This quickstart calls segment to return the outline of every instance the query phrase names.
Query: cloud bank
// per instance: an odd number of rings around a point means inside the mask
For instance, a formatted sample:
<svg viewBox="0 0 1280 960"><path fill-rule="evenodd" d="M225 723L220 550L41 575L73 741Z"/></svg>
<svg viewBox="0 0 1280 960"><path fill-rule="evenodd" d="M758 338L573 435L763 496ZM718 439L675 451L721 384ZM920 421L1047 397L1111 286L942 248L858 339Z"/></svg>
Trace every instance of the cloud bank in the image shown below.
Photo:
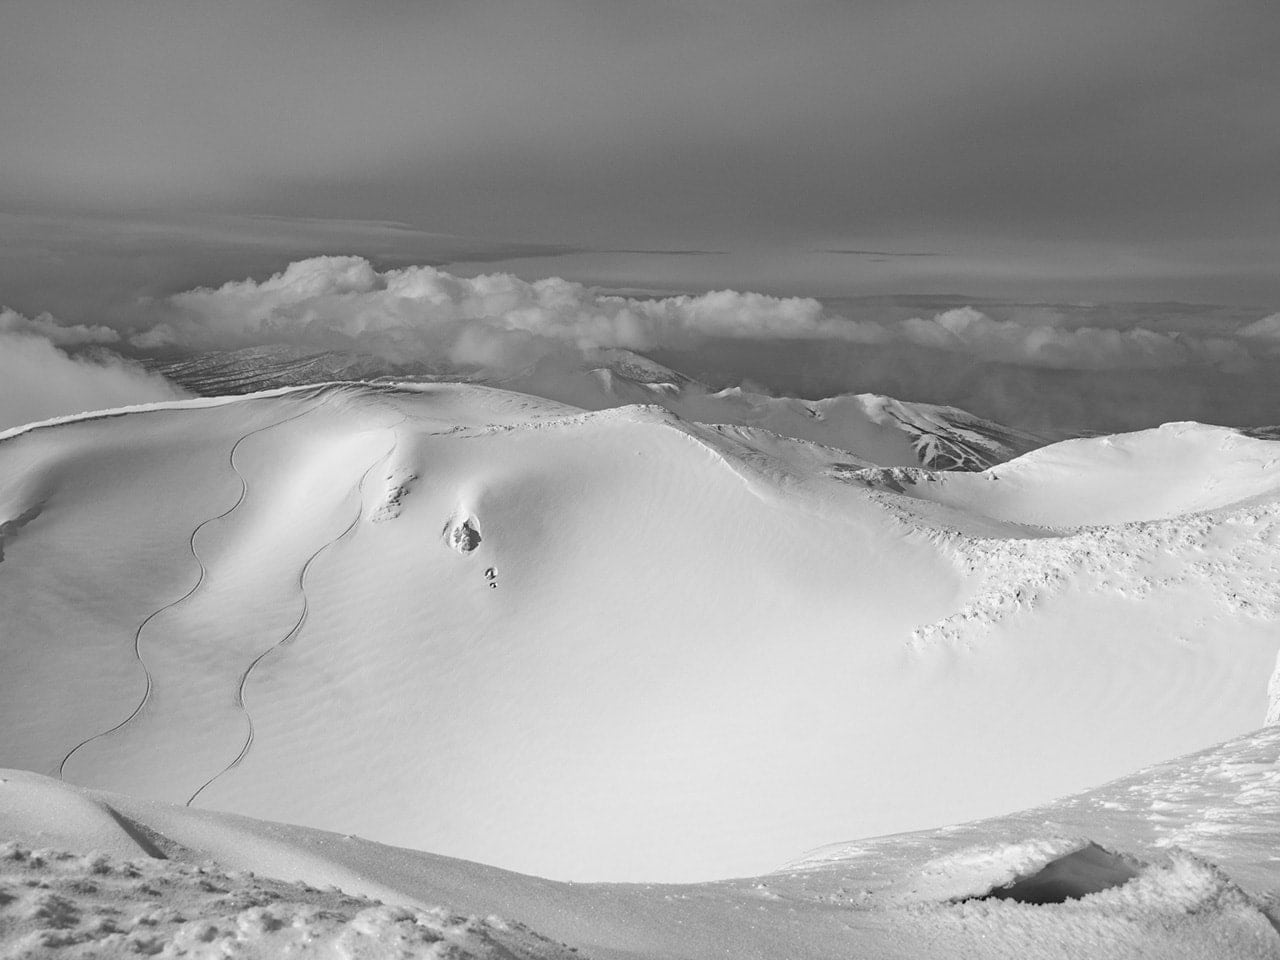
<svg viewBox="0 0 1280 960"><path fill-rule="evenodd" d="M47 312L32 318L28 318L10 308L0 308L0 334L26 334L42 338L57 346L82 346L92 344L109 344L119 342L120 336L114 329L99 325L62 325Z"/></svg>
<svg viewBox="0 0 1280 960"><path fill-rule="evenodd" d="M467 367L509 370L553 353L614 348L685 351L712 341L811 341L885 349L904 345L979 361L1062 370L1157 370L1201 364L1229 370L1248 370L1261 357L1275 357L1280 346L1280 314L1241 327L1210 333L1130 327L1072 325L1049 309L1027 310L1018 319L997 319L969 306L896 321L844 318L810 298L783 298L730 290L655 299L627 298L555 277L530 282L505 273L464 278L427 265L379 272L361 257L320 257L299 261L262 282L249 279L180 293L168 298L169 317L131 340L140 349L169 346L227 348L279 341L326 349L357 349L401 361L437 361Z"/></svg>
<svg viewBox="0 0 1280 960"><path fill-rule="evenodd" d="M1238 369L1251 365L1251 347L1238 339L1251 335L1248 327L1226 336L1201 336L1180 332L1163 332L1140 327L1119 329L1084 326L1068 328L1049 322L1024 322L994 319L971 307L943 311L929 319L913 318L903 321L896 332L902 340L935 350L965 354L986 361L1068 370L1088 370L1161 369L1203 363Z"/></svg>
<svg viewBox="0 0 1280 960"><path fill-rule="evenodd" d="M715 388L749 382L771 392L815 398L844 392L875 392L917 401L955 404L992 419L1052 436L1139 428L1178 418L1245 426L1280 422L1280 314L1179 305L1014 304L980 301L976 308L923 297L911 305L848 301L849 310L812 299L727 290L657 298L626 296L556 277L530 281L503 272L463 277L429 265L379 269L361 256L320 256L294 262L266 279L243 279L142 301L128 322L62 324L51 316L0 312L7 381L23 387L9 392L7 421L171 396L168 384L134 368L100 359L111 351L172 356L280 344L311 352L335 351L382 358L384 372L482 376L533 391L601 362L601 350L635 350Z"/></svg>
<svg viewBox="0 0 1280 960"><path fill-rule="evenodd" d="M140 349L170 346L236 347L268 342L307 344L321 348L357 348L395 360L444 361L463 367L511 369L554 353L619 347L645 352L660 347L684 347L712 337L751 339L864 339L867 330L826 314L820 302L806 298L780 298L728 290L653 300L612 296L583 285L554 277L531 282L504 273L461 278L428 265L379 271L360 257L320 257L296 262L264 281L245 280L184 292L169 298L172 315L131 340Z"/></svg>
<svg viewBox="0 0 1280 960"><path fill-rule="evenodd" d="M186 395L163 378L151 374L113 354L98 352L82 356L71 356L59 347L114 343L118 338L114 331L102 327L60 326L48 315L31 319L9 310L0 310L0 419L0 430L58 416L134 404L175 399Z"/></svg>

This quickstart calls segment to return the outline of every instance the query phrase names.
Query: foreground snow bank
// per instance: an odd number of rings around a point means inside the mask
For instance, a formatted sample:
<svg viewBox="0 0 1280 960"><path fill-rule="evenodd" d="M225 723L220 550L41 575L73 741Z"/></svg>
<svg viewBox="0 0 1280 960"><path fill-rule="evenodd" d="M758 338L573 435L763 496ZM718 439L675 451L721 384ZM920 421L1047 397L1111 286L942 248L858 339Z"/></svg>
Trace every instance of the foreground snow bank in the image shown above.
<svg viewBox="0 0 1280 960"><path fill-rule="evenodd" d="M154 857L116 859L98 851L82 854L27 846L11 841L0 844L0 951L4 956L105 958L147 956L211 958L447 958L453 960L570 960L578 949L554 942L515 922L460 916L444 908L394 906L329 887L264 878L249 872ZM982 898L943 904L923 904L879 916L847 912L848 947L888 959L907 956L1163 958L1275 958L1280 942L1256 903L1216 868L1189 855L1174 855L1165 864L1138 872L1130 882L1060 904L1034 906L1015 900ZM701 899L704 922L715 922L714 890L693 888L677 893L639 888L618 891L653 926L662 926L661 901ZM666 917L690 937L676 936L672 956L697 956L699 933L681 917ZM800 921L812 924L812 905L801 905ZM1026 852L1036 845L1011 844L1006 852ZM824 956L837 944L829 941L815 954Z"/></svg>
<svg viewBox="0 0 1280 960"><path fill-rule="evenodd" d="M203 958L270 958L284 955L309 958L424 958L529 960L572 957L571 951L516 925L499 920L462 917L443 909L426 910L394 906L339 891L257 877L253 874L148 857L120 860L99 852L83 854L28 847L12 841L0 844L0 951L4 956L119 957L158 955Z"/></svg>
<svg viewBox="0 0 1280 960"><path fill-rule="evenodd" d="M1280 958L1280 938L1260 904L1235 885L1221 870L1193 856L1181 853L1170 856L1166 862L1145 868L1128 882L1066 902L1041 905L1010 898L976 898L926 913L936 925L940 939L954 929L982 942L982 952L956 955L1015 957L1126 958Z"/></svg>
<svg viewBox="0 0 1280 960"><path fill-rule="evenodd" d="M317 931L317 944L365 943L346 929L372 923L386 939L431 932L455 915L509 917L596 960L658 958L769 960L785 957L825 960L871 957L892 960L1027 958L1280 960L1280 875L1273 856L1280 847L1280 729L1268 728L1053 804L991 820L828 847L789 869L762 876L704 884L576 884L551 881L354 837L79 788L37 774L0 770L0 838L16 838L24 848L106 852L114 863L137 861L143 871L193 870L197 881L219 873L240 884L263 874L285 879L254 883L281 896L275 908L306 923L320 888L340 888L353 896L324 893L339 905L340 923ZM555 946L522 929L490 920L467 928L469 935L491 937L516 957L558 956ZM29 941L34 900L0 874L0 890L23 898L12 910L0 909L0 956ZM235 932L247 903L229 914L228 892L178 908L185 924L204 917L217 931ZM59 890L37 869L25 878L49 885L81 919L91 915L94 891ZM152 885L151 910L188 895L184 880ZM460 956L480 955L481 938L454 948ZM375 901L406 904L406 911L371 912ZM416 941L426 957L444 946ZM63 869L81 869L68 857Z"/></svg>

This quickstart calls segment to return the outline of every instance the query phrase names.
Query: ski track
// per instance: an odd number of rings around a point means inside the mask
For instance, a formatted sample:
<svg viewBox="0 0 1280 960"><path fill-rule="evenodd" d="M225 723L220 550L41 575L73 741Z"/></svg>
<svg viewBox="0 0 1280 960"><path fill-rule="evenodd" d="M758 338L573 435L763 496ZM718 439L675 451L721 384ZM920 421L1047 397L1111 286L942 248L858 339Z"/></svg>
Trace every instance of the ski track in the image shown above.
<svg viewBox="0 0 1280 960"><path fill-rule="evenodd" d="M329 402L332 394L323 399L320 403L301 412L248 432L237 439L228 454L228 464L242 485L239 496L231 506L218 515L205 519L194 528L188 540L189 549L199 568L199 575L194 585L180 597L161 606L146 616L136 629L133 640L133 654L144 674L145 688L141 698L130 714L117 724L79 742L64 755L58 766L58 778L65 781L65 768L72 756L85 747L124 728L142 712L151 698L154 690L154 679L142 654L141 641L144 630L155 618L189 600L207 579L207 569L196 548L196 538L203 528L230 515L244 502L248 494L248 481L235 462L235 456L241 445L250 438L313 413Z"/></svg>
<svg viewBox="0 0 1280 960"><path fill-rule="evenodd" d="M324 543L307 558L300 570L297 582L302 601L302 606L297 620L281 639L268 646L251 661L240 676L236 694L237 705L244 715L248 726L245 742L234 759L197 788L185 802L185 806L190 807L202 792L223 776L240 765L248 754L254 742L256 731L252 715L246 703L245 694L248 681L259 664L275 651L296 639L306 622L309 611L309 600L306 589L306 577L311 566L325 553L351 534L364 516L364 488L370 474L394 455L399 443L399 437L395 430L409 418L403 415L401 420L391 426L393 441L387 451L370 464L362 474L356 487L357 501L355 516L343 531Z"/></svg>

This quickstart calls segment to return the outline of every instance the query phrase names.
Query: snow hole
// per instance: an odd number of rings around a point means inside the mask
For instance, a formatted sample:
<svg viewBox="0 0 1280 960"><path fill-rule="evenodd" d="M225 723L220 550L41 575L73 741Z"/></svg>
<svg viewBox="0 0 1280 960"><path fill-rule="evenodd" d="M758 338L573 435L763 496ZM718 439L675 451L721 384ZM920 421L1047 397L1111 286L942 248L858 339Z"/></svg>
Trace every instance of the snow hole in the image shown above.
<svg viewBox="0 0 1280 960"><path fill-rule="evenodd" d="M1091 843L1078 850L1049 862L1039 870L981 895L967 898L973 900L1007 899L1022 903L1039 905L1061 903L1122 885L1139 875L1138 867L1127 859Z"/></svg>

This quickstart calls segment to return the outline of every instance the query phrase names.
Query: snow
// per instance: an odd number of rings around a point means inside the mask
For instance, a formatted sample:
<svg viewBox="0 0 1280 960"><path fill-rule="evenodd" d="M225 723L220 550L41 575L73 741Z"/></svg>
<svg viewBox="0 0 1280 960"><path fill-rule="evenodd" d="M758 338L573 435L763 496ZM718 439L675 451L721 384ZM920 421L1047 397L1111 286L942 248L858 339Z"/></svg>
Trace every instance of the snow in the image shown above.
<svg viewBox="0 0 1280 960"><path fill-rule="evenodd" d="M1030 880L1057 882L1073 888L1068 895L1074 898L1122 884L1138 875L1137 866L1104 850L1085 838L1046 837L1022 842L1008 842L970 847L931 860L920 869L920 882L912 892L913 899L926 901L963 900L993 896L1000 898L1009 896L1026 902L1026 894L1014 888L1030 886Z"/></svg>
<svg viewBox="0 0 1280 960"><path fill-rule="evenodd" d="M585 374L559 370L551 377L531 373L507 381L504 386L595 410L627 404L657 404L686 420L771 433L852 452L882 466L925 467L942 470L980 470L1042 445L1045 440L980 418L954 407L904 402L876 394L844 394L813 401L789 397L772 397L737 386L717 391L627 350L600 351L601 366Z"/></svg>
<svg viewBox="0 0 1280 960"><path fill-rule="evenodd" d="M708 424L683 419L669 403L593 410L483 386L447 384L334 384L91 414L7 432L0 441L0 765L0 841L0 943L8 953L123 956L155 949L192 955L475 956L593 957L974 956L1279 957L1280 727L1279 651L1280 444L1197 423L1052 445L972 475L921 469L901 424L860 448L850 433L831 446L739 416ZM777 872L777 865L836 836L863 838L821 848ZM919 407L865 406L919 419Z"/></svg>
<svg viewBox="0 0 1280 960"><path fill-rule="evenodd" d="M1047 800L1252 729L1264 720L1280 640L1273 584L1280 556L1269 441L1189 426L1047 448L979 475L903 472L889 485L858 454L742 426L693 424L658 406L588 412L524 395L475 386L343 384L90 417L17 433L0 444L0 520L5 526L0 605L10 642L0 649L1 762L106 790L329 829L563 879L673 881L756 874L835 836L884 834L987 815ZM1034 480L1056 514L1027 516ZM1142 515L1143 494L1158 476L1161 504ZM1029 523L1086 519L1095 508L1097 523L1055 529Z"/></svg>
<svg viewBox="0 0 1280 960"><path fill-rule="evenodd" d="M156 955L208 958L238 957L266 959L283 956L372 960L407 957L452 959L571 958L571 951L501 919L456 916L443 909L412 909L311 886L256 877L251 873L228 873L213 867L147 857L116 860L98 850L84 855L44 848L34 850L11 841L0 845L0 940L9 955L99 958Z"/></svg>
<svg viewBox="0 0 1280 960"><path fill-rule="evenodd" d="M551 881L356 838L78 788L31 773L0 770L0 835L15 838L17 849L77 850L78 858L45 857L45 868L5 864L0 890L16 890L12 877L38 877L55 887L106 858L113 871L130 861L143 875L168 878L157 898L128 889L63 897L77 904L83 931L101 913L94 904L116 905L127 918L140 898L155 913L177 908L185 920L165 930L219 928L227 944L248 904L228 912L227 905L267 889L280 895L277 915L307 921L322 895L344 921L318 932L321 947L343 933L361 915L385 927L428 928L442 917L477 916L471 927L495 937L517 930L528 952L516 956L562 957L558 943L595 958L710 957L903 958L1270 958L1280 957L1280 893L1274 857L1280 842L1280 729L1267 728L1042 807L969 824L830 846L770 875L701 884L577 884ZM1042 904L979 897L1020 877L1033 876L1083 851L1092 859L1089 876L1110 872L1094 893ZM19 934L1 925L39 895L20 890L22 908L0 908L0 928L11 943ZM203 877L228 891L212 898L190 888ZM370 914L362 897L404 906ZM1230 830L1204 831L1230 811Z"/></svg>
<svg viewBox="0 0 1280 960"><path fill-rule="evenodd" d="M875 394L839 395L815 401L765 395L740 386L716 390L630 350L610 348L587 351L580 364L536 364L513 375L478 371L466 377L448 377L440 373L418 373L417 378L430 383L459 378L474 383L480 378L504 389L559 401L577 408L595 410L636 404L661 406L688 420L772 433L856 452L879 464L949 470L979 470L1045 444L1045 439L989 421L954 407L905 402ZM154 360L150 364L167 377L204 396L244 393L269 385L313 383L326 380L391 380L410 376L405 365L371 356L333 353L310 355L293 348L274 345L170 361Z"/></svg>
<svg viewBox="0 0 1280 960"><path fill-rule="evenodd" d="M917 488L921 496L1009 522L1058 528L1166 519L1243 504L1258 497L1272 497L1280 487L1280 452L1275 441L1252 438L1237 430L1194 423L1170 423L1154 429L1110 437L1071 440L1044 447L975 475L952 474L939 478L938 484Z"/></svg>

